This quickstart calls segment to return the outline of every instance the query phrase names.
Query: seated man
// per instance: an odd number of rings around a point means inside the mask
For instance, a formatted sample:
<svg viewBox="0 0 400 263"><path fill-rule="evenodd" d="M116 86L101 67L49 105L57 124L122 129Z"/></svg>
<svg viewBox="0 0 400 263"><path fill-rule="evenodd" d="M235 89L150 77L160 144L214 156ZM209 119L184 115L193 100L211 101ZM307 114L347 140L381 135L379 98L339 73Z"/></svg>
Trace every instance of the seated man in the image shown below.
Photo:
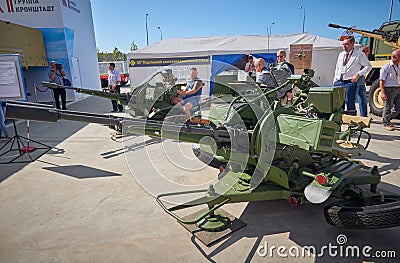
<svg viewBox="0 0 400 263"><path fill-rule="evenodd" d="M262 58L257 58L254 63L255 69L257 73L256 81L257 83L267 85L268 88L273 88L278 86L276 81L266 67L266 63L264 59Z"/></svg>
<svg viewBox="0 0 400 263"><path fill-rule="evenodd" d="M286 82L287 78L294 74L294 69L293 65L287 62L286 59L286 52L283 50L279 50L277 53L277 62L272 63L269 68L269 69L274 75L276 79L278 84L281 85Z"/></svg>
<svg viewBox="0 0 400 263"><path fill-rule="evenodd" d="M203 85L202 81L198 78L198 73L196 68L191 68L190 71L190 76L191 80L188 83L185 89L186 90L180 90L178 89L177 93L183 97L178 97L171 99L172 103L177 104L182 110L185 114L188 119L190 118L190 112L193 107L196 107L199 103L200 98L198 96L202 95L201 94L201 89Z"/></svg>
<svg viewBox="0 0 400 263"><path fill-rule="evenodd" d="M275 88L279 86L276 80L272 74L266 68L266 63L264 59L263 58L259 58L254 62L256 71L258 73L257 76L256 81L257 83L266 85L269 89ZM287 98L291 99L292 97L292 87L288 85L286 86L280 90L276 91L277 98L281 100L281 103L287 103ZM282 71L287 71L283 69L282 69Z"/></svg>

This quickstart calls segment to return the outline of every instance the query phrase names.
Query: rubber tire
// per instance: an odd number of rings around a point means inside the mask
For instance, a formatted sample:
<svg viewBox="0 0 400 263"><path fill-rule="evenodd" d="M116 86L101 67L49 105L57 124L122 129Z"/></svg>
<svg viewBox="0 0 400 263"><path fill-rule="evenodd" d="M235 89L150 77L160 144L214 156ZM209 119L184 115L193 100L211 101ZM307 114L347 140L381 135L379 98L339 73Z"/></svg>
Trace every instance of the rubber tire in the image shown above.
<svg viewBox="0 0 400 263"><path fill-rule="evenodd" d="M366 206L362 206L360 200L343 200L335 202L324 208L324 215L327 222L331 225L342 228L361 229L380 228L400 226L400 196L386 195L388 196L384 196L386 202ZM380 200L380 196L376 196L374 200Z"/></svg>
<svg viewBox="0 0 400 263"><path fill-rule="evenodd" d="M378 88L379 90L379 78L372 83L372 84L369 91L369 102L370 110L374 115L378 116L382 116L383 110L383 108L378 107L374 102L374 94Z"/></svg>
<svg viewBox="0 0 400 263"><path fill-rule="evenodd" d="M193 152L198 159L204 163L214 168L215 168L219 169L221 165L225 164L214 157L209 153L202 151L199 145L197 144L193 144L192 149Z"/></svg>

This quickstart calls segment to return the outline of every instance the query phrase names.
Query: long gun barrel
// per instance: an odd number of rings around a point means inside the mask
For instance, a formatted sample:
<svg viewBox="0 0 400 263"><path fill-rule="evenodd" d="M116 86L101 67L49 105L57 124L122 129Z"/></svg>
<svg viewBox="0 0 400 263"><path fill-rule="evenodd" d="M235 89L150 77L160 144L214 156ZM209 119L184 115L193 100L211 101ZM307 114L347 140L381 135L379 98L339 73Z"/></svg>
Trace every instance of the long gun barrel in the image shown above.
<svg viewBox="0 0 400 263"><path fill-rule="evenodd" d="M334 28L340 29L344 29L348 30L352 32L358 33L361 32L373 34L380 34L379 32L375 32L364 30L360 30L352 27L348 27L335 24L331 23L329 23L328 26ZM358 31L360 32L357 32Z"/></svg>
<svg viewBox="0 0 400 263"><path fill-rule="evenodd" d="M400 48L400 35L399 31L391 33L389 32L371 31L363 30L355 28L342 26L340 25L330 23L328 26L334 28L341 29L345 29L355 33L362 34L362 35L381 40L386 44L395 48Z"/></svg>
<svg viewBox="0 0 400 263"><path fill-rule="evenodd" d="M46 122L56 122L59 120L66 120L100 124L107 125L116 130L121 132L124 124L125 134L142 134L164 138L177 139L182 141L198 143L204 137L211 136L222 143L226 143L230 142L230 133L225 129L215 130L211 128L189 127L171 122L160 123L156 121L142 119L128 118L122 118L111 115L105 115L65 110L58 110L49 105L35 103L15 101L6 101L6 119L13 119L28 120Z"/></svg>
<svg viewBox="0 0 400 263"><path fill-rule="evenodd" d="M81 112L66 110L62 110L54 109L52 106L34 103L14 101L6 101L6 118L11 119L31 120L35 121L50 122L56 122L59 120L67 120L84 122L95 123L99 124L112 126L117 130L121 130L121 119L111 115L106 115L96 114Z"/></svg>
<svg viewBox="0 0 400 263"><path fill-rule="evenodd" d="M41 84L44 88L45 87L52 89L63 88L76 91L76 92L91 95L108 99L116 100L122 105L128 105L129 102L131 97L129 93L115 93L102 91L86 89L75 87L71 87L67 86L59 85L55 83L46 82L42 81Z"/></svg>

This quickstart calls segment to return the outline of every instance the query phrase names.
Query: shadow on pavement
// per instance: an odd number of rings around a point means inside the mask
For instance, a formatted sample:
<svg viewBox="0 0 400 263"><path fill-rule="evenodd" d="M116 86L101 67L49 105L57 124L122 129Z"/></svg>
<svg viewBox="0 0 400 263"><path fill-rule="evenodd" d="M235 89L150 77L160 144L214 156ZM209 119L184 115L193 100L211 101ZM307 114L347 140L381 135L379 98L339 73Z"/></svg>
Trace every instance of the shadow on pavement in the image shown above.
<svg viewBox="0 0 400 263"><path fill-rule="evenodd" d="M383 134L371 133L372 139L370 140L375 141L383 141L387 142L394 141L398 141L400 140L400 136L395 134L397 134L397 132L392 133L394 134Z"/></svg>
<svg viewBox="0 0 400 263"><path fill-rule="evenodd" d="M162 142L162 138L150 138L146 141L137 143L138 142L131 142L129 141L140 136L142 135L137 135L134 134L130 135L124 135L123 138L123 147L119 149L105 152L100 155L105 159L109 159L125 153L127 152L131 152L143 149L148 146Z"/></svg>
<svg viewBox="0 0 400 263"><path fill-rule="evenodd" d="M206 259L211 262L215 262L212 258L242 239L251 238L256 240L249 251L243 250L243 254L249 254L244 262L259 261L271 261L275 262L287 260L308 260L316 262L362 262L366 261L381 262L399 262L394 258L376 258L372 256L377 251L395 251L397 257L400 240L400 227L379 229L359 230L337 228L328 224L325 220L323 210L327 203L317 205L306 204L295 207L291 207L286 200L251 202L247 206L240 217L248 226L234 233L216 245L215 249L208 254L193 236L192 241ZM400 194L400 187L381 182L380 189ZM314 247L317 256L314 260L306 251L302 257L302 249L309 249L312 253ZM280 257L276 249L284 244L286 257ZM346 235L347 242L341 245L337 240L339 235ZM367 251L371 257L364 257L362 248L370 246L371 250ZM298 247L300 257L295 257L296 251L292 246ZM324 246L329 247L330 243L332 247L332 255L327 248L322 250ZM285 232L293 243L289 247L290 242L286 241ZM359 257L356 251L351 251L354 246L358 246ZM271 246L275 246L272 255L270 252ZM272 235L281 235L277 239ZM260 251L259 246L264 246ZM347 253L346 248L350 247ZM259 253L264 254L263 258ZM268 246L267 251L264 249ZM291 249L292 253L288 254Z"/></svg>
<svg viewBox="0 0 400 263"><path fill-rule="evenodd" d="M62 149L56 148L56 146L68 138L87 125L86 123L70 122L68 125L49 123L41 123L40 125L36 123L31 123L31 133L30 137L38 141L53 148L46 154L59 154L65 151ZM28 163L1 164L0 183L7 178L18 171L22 169L26 166L32 162L26 162ZM22 133L26 126L25 122L21 122L17 125L18 133ZM57 125L61 125L63 128L56 127ZM42 136L46 133L46 137Z"/></svg>
<svg viewBox="0 0 400 263"><path fill-rule="evenodd" d="M121 176L121 174L119 174L99 169L82 165L67 165L67 166L45 167L43 167L43 169L66 175L72 177L79 179L95 178L102 177Z"/></svg>
<svg viewBox="0 0 400 263"><path fill-rule="evenodd" d="M368 151L364 152L360 160L368 160L373 161L379 163L378 168L378 169L382 176L387 175L385 174L391 173L387 170L392 170L394 171L399 169L400 167L400 159L396 158L397 157L391 158L379 155L376 152Z"/></svg>
<svg viewBox="0 0 400 263"><path fill-rule="evenodd" d="M30 138L44 144L45 144L53 148L46 154L61 154L65 151L56 147L59 144L80 130L88 124L86 123L71 121L59 121L58 123L36 122L30 122ZM105 113L109 108L109 100L91 96L68 106L70 110L97 113ZM0 169L0 183L30 163L30 162L27 163L1 164ZM26 121L22 121L17 124L17 130L19 135L26 136ZM13 128L9 127L10 136L14 136Z"/></svg>

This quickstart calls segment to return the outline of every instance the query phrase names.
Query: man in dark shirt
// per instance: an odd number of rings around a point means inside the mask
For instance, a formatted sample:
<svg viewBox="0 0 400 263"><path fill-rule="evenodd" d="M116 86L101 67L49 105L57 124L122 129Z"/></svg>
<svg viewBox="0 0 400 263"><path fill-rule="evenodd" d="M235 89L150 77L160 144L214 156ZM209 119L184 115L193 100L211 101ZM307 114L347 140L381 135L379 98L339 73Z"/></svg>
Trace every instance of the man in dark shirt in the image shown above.
<svg viewBox="0 0 400 263"><path fill-rule="evenodd" d="M53 83L64 86L64 83L63 78L66 74L62 66L62 64L56 64L56 62L55 61L51 61L50 66L50 68L48 72L48 76L50 80L51 83ZM55 88L57 89L53 89L53 91L56 107L58 109L60 109L60 103L59 99L61 96L62 105L62 109L64 110L68 109L66 107L66 92L65 88Z"/></svg>

